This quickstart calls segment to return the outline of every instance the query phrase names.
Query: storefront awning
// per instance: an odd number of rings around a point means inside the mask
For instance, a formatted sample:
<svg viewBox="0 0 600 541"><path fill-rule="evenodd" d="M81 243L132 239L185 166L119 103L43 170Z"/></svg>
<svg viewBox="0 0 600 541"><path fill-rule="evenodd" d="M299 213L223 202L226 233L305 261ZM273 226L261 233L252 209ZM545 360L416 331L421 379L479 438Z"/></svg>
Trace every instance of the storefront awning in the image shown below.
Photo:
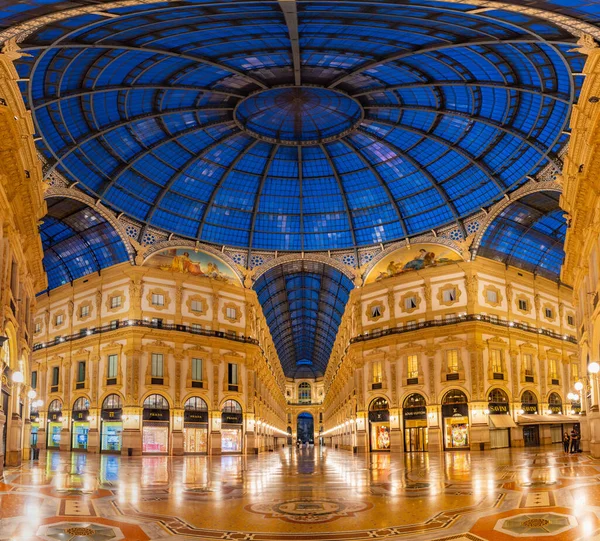
<svg viewBox="0 0 600 541"><path fill-rule="evenodd" d="M581 422L581 417L578 415L564 415L554 414L552 415L518 415L518 421L519 425L544 424L564 424L577 423Z"/></svg>
<svg viewBox="0 0 600 541"><path fill-rule="evenodd" d="M491 425L495 428L516 428L517 426L513 420L511 415L489 415L488 419L489 419Z"/></svg>

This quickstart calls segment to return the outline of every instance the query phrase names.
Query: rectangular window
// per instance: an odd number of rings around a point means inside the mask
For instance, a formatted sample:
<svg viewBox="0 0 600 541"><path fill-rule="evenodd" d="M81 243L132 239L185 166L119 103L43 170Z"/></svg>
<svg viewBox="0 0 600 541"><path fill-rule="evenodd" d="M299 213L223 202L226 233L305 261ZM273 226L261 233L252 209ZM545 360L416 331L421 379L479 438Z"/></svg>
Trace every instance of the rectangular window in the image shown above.
<svg viewBox="0 0 600 541"><path fill-rule="evenodd" d="M454 288L450 289L443 290L443 301L446 302L452 302L456 300L456 291Z"/></svg>
<svg viewBox="0 0 600 541"><path fill-rule="evenodd" d="M406 323L407 328L412 329L416 328L417 324L416 320L411 320Z"/></svg>
<svg viewBox="0 0 600 541"><path fill-rule="evenodd" d="M163 319L161 318L152 318L151 321L152 326L160 328L162 328L163 323Z"/></svg>
<svg viewBox="0 0 600 541"><path fill-rule="evenodd" d="M518 302L518 306L520 310L524 311L528 311L528 304L527 300L523 299L519 299Z"/></svg>
<svg viewBox="0 0 600 541"><path fill-rule="evenodd" d="M493 304L498 303L498 296L497 291L489 289L488 289L486 294L488 303L492 303Z"/></svg>
<svg viewBox="0 0 600 541"><path fill-rule="evenodd" d="M445 314L445 321L448 322L452 322L456 320L456 315L455 313Z"/></svg>
<svg viewBox="0 0 600 541"><path fill-rule="evenodd" d="M494 373L503 373L502 362L502 351L498 349L490 349L490 361L493 374Z"/></svg>
<svg viewBox="0 0 600 541"><path fill-rule="evenodd" d="M33 389L37 389L37 375L38 375L37 371L32 371L31 376L31 386Z"/></svg>
<svg viewBox="0 0 600 541"><path fill-rule="evenodd" d="M229 319L236 319L237 317L237 309L233 307L227 307L226 310L226 317Z"/></svg>
<svg viewBox="0 0 600 541"><path fill-rule="evenodd" d="M41 323L37 322L36 321L34 331L36 334L40 332L41 332Z"/></svg>
<svg viewBox="0 0 600 541"><path fill-rule="evenodd" d="M164 376L163 363L163 354L157 353L152 353L151 358L151 376L160 378Z"/></svg>
<svg viewBox="0 0 600 541"><path fill-rule="evenodd" d="M157 306L164 306L164 296L163 294L159 294L153 293L152 296L152 305Z"/></svg>
<svg viewBox="0 0 600 541"><path fill-rule="evenodd" d="M238 365L235 363L228 363L228 383L231 385L237 385L238 383Z"/></svg>
<svg viewBox="0 0 600 541"><path fill-rule="evenodd" d="M52 386L57 386L59 383L59 367L53 367L52 370Z"/></svg>
<svg viewBox="0 0 600 541"><path fill-rule="evenodd" d="M119 321L117 320L112 320L110 323L110 329L113 330L118 328L119 326Z"/></svg>
<svg viewBox="0 0 600 541"><path fill-rule="evenodd" d="M202 365L203 361L199 358L192 358L192 380L197 381L202 381L203 368Z"/></svg>
<svg viewBox="0 0 600 541"><path fill-rule="evenodd" d="M550 308L546 308L545 310L545 314L546 318L551 319L554 317L553 314L553 310Z"/></svg>
<svg viewBox="0 0 600 541"><path fill-rule="evenodd" d="M415 296L411 296L406 298L405 297L404 304L405 310L409 310L413 309L417 307L416 298Z"/></svg>
<svg viewBox="0 0 600 541"><path fill-rule="evenodd" d="M193 333L194 332L198 332L198 333L202 330L202 326L201 324L193 323L191 327Z"/></svg>
<svg viewBox="0 0 600 541"><path fill-rule="evenodd" d="M572 378L575 382L579 380L580 378L579 364L572 364Z"/></svg>
<svg viewBox="0 0 600 541"><path fill-rule="evenodd" d="M194 312L203 312L203 302L199 300L192 300L191 303L191 310Z"/></svg>
<svg viewBox="0 0 600 541"><path fill-rule="evenodd" d="M373 364L373 376L372 382L375 383L382 383L382 362L380 361L374 361Z"/></svg>
<svg viewBox="0 0 600 541"><path fill-rule="evenodd" d="M89 316L90 307L89 305L85 305L80 308L80 317L85 317Z"/></svg>
<svg viewBox="0 0 600 541"><path fill-rule="evenodd" d="M418 357L415 353L415 355L408 355L407 359L408 379L418 378Z"/></svg>
<svg viewBox="0 0 600 541"><path fill-rule="evenodd" d="M86 376L86 365L85 361L80 361L79 363L78 361L77 378L77 382L80 383L85 382Z"/></svg>
<svg viewBox="0 0 600 541"><path fill-rule="evenodd" d="M567 322L569 326L574 326L574 320L573 316L569 315L567 317Z"/></svg>
<svg viewBox="0 0 600 541"><path fill-rule="evenodd" d="M379 305L378 305L371 307L371 317L373 318L377 318L381 316L381 309Z"/></svg>
<svg viewBox="0 0 600 541"><path fill-rule="evenodd" d="M64 316L62 314L55 316L55 325L58 326L62 325L64 320Z"/></svg>
<svg viewBox="0 0 600 541"><path fill-rule="evenodd" d="M118 354L112 354L108 355L107 364L107 378L111 379L117 377L118 364Z"/></svg>
<svg viewBox="0 0 600 541"><path fill-rule="evenodd" d="M533 364L532 355L530 354L524 354L523 356L523 360L525 368L525 375L528 376L533 376Z"/></svg>
<svg viewBox="0 0 600 541"><path fill-rule="evenodd" d="M454 349L446 350L446 354L447 372L450 373L458 373L458 350Z"/></svg>
<svg viewBox="0 0 600 541"><path fill-rule="evenodd" d="M558 379L557 364L556 359L551 358L549 361L549 370L551 379Z"/></svg>

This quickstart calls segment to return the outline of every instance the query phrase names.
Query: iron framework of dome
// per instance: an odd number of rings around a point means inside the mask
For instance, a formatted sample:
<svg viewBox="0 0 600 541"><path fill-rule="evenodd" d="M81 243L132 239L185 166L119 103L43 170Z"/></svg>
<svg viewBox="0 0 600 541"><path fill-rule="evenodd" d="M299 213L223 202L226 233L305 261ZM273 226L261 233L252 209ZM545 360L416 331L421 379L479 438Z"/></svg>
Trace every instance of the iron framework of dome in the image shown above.
<svg viewBox="0 0 600 541"><path fill-rule="evenodd" d="M563 249L567 226L563 216L564 212L559 205L559 194L555 192L538 192L524 196L506 207L487 228L478 251L478 255L503 262L507 265L512 265L554 280L558 279L565 254Z"/></svg>
<svg viewBox="0 0 600 541"><path fill-rule="evenodd" d="M210 243L259 250L329 250L353 248L409 237L453 223L462 228L462 219L501 199L549 165L560 169L559 153L568 139L567 128L570 109L578 93L583 58L573 50L574 35L547 19L505 9L480 8L478 3L420 1L390 2L209 2L198 0L150 4L111 2L102 12L92 8L58 18L30 34L20 45L29 56L17 62L24 97L34 116L47 174L56 171L116 211L168 232ZM528 2L532 6L594 20L594 9L584 2L570 8L550 2Z"/></svg>

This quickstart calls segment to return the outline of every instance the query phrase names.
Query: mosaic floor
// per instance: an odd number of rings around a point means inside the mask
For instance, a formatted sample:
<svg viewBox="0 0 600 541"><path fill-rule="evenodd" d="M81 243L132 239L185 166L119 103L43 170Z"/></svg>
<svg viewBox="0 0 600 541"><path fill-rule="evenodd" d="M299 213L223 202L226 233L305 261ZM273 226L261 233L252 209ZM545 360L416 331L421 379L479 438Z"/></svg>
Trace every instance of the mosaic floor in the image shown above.
<svg viewBox="0 0 600 541"><path fill-rule="evenodd" d="M30 462L17 469L8 469L0 483L0 540L49 540L66 541L214 539L257 541L359 541L368 539L453 540L457 541L512 540L516 538L600 541L600 461L584 455L564 455L558 447L526 450L499 450L480 453L382 454L356 457L345 451L292 449L250 457L157 457L127 458L80 454L42 453L39 463Z"/></svg>

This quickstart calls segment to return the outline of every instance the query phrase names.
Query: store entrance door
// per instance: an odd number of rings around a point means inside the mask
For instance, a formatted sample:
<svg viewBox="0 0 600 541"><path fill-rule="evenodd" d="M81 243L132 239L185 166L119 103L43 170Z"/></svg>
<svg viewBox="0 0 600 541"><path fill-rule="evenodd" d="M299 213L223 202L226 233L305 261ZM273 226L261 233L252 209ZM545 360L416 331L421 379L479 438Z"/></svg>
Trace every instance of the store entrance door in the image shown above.
<svg viewBox="0 0 600 541"><path fill-rule="evenodd" d="M524 445L526 447L540 446L539 429L539 425L528 425L523 427Z"/></svg>
<svg viewBox="0 0 600 541"><path fill-rule="evenodd" d="M404 435L405 433L405 452L424 452L428 450L428 440L427 427L420 426L418 427L413 427L405 428Z"/></svg>

